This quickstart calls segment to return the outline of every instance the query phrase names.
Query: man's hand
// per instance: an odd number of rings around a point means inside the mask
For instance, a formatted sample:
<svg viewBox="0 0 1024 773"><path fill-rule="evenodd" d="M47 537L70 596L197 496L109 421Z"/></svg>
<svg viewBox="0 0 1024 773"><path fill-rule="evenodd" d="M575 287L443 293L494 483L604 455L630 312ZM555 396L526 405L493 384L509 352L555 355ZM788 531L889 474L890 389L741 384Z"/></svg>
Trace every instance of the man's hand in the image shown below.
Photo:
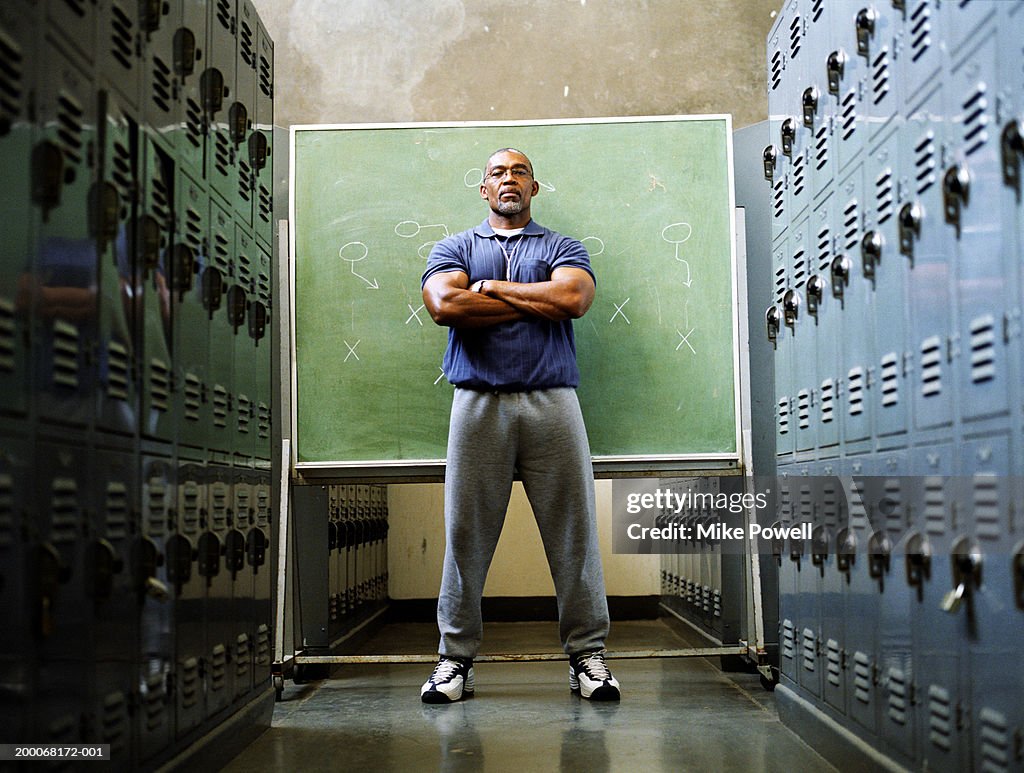
<svg viewBox="0 0 1024 773"><path fill-rule="evenodd" d="M483 280L483 289L478 291L488 297L501 300L527 315L537 316L554 321L582 317L590 307L595 295L595 282L587 271L574 267L561 267L554 270L549 281L532 283L519 283L494 280Z"/></svg>
<svg viewBox="0 0 1024 773"><path fill-rule="evenodd" d="M462 271L436 273L428 278L423 288L424 303L433 320L439 325L466 328L491 326L503 322L523 319L526 315L509 303L481 292L479 286L485 281L489 290L491 280L479 280L470 289L467 275Z"/></svg>

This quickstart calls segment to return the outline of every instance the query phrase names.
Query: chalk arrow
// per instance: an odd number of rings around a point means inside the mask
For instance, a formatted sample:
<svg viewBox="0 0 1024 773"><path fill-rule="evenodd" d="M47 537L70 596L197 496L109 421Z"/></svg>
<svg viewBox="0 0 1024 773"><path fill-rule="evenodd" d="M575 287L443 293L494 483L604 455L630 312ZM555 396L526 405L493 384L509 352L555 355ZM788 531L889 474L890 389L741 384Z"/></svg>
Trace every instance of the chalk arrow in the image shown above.
<svg viewBox="0 0 1024 773"><path fill-rule="evenodd" d="M372 281L361 275L356 272L354 268L354 261L351 265L351 270L354 275L363 281L367 284L367 289L380 289L376 277Z"/></svg>
<svg viewBox="0 0 1024 773"><path fill-rule="evenodd" d="M690 267L687 261L684 259L677 258L686 268L686 279L682 282L688 289L691 285L692 281L690 273Z"/></svg>

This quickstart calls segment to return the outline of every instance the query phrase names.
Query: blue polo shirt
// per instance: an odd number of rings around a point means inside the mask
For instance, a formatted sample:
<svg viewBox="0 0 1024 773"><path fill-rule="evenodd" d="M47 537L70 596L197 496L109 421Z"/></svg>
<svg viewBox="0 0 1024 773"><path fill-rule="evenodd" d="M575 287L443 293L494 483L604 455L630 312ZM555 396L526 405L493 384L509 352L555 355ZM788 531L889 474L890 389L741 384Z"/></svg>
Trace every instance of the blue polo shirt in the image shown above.
<svg viewBox="0 0 1024 773"><path fill-rule="evenodd" d="M450 328L448 347L443 360L443 370L448 380L457 387L510 392L561 387L577 387L579 380L572 320L550 321L536 316L481 328ZM470 286L478 280L506 280L522 283L548 281L554 269L565 266L581 268L594 276L586 249L579 241L550 230L531 220L522 232L504 242L505 253L496 241L500 239L485 219L481 225L438 242L431 251L421 284L436 273L459 271L468 274ZM508 269L505 252L512 256Z"/></svg>

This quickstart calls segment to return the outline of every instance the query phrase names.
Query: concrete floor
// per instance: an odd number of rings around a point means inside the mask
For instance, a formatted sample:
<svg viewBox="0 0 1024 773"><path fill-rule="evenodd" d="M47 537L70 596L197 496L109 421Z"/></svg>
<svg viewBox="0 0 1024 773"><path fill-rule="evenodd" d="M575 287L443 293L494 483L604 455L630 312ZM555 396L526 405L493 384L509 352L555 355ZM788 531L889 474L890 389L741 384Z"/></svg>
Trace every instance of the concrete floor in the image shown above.
<svg viewBox="0 0 1024 773"><path fill-rule="evenodd" d="M424 665L352 665L340 667L330 679L306 685L287 684L283 701L276 705L272 727L224 769L232 773L260 771L565 771L595 773L602 771L800 771L806 773L835 770L778 721L771 694L762 689L757 674L724 674L713 661L699 658L612 660L613 671L623 686L621 704L599 704L581 700L568 692L566 661L476 664L476 697L450 706L422 705L417 692L432 668ZM557 652L555 623L493 623L486 625L484 652ZM608 650L679 648L696 644L662 621L615 622ZM359 649L362 654L429 653L436 648L436 628L431 624L389 624Z"/></svg>

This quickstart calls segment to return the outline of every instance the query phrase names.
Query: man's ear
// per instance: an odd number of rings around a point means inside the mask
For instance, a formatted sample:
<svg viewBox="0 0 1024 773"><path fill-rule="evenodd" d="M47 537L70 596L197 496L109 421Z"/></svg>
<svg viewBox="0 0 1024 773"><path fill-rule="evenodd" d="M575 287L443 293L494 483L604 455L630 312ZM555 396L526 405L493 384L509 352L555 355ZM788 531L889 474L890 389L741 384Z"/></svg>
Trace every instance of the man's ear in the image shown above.
<svg viewBox="0 0 1024 773"><path fill-rule="evenodd" d="M481 198L485 200L488 199L487 189L485 185L481 184L479 188Z"/></svg>
<svg viewBox="0 0 1024 773"><path fill-rule="evenodd" d="M532 192L531 197L538 195L540 188L539 184L535 179L532 184Z"/></svg>

